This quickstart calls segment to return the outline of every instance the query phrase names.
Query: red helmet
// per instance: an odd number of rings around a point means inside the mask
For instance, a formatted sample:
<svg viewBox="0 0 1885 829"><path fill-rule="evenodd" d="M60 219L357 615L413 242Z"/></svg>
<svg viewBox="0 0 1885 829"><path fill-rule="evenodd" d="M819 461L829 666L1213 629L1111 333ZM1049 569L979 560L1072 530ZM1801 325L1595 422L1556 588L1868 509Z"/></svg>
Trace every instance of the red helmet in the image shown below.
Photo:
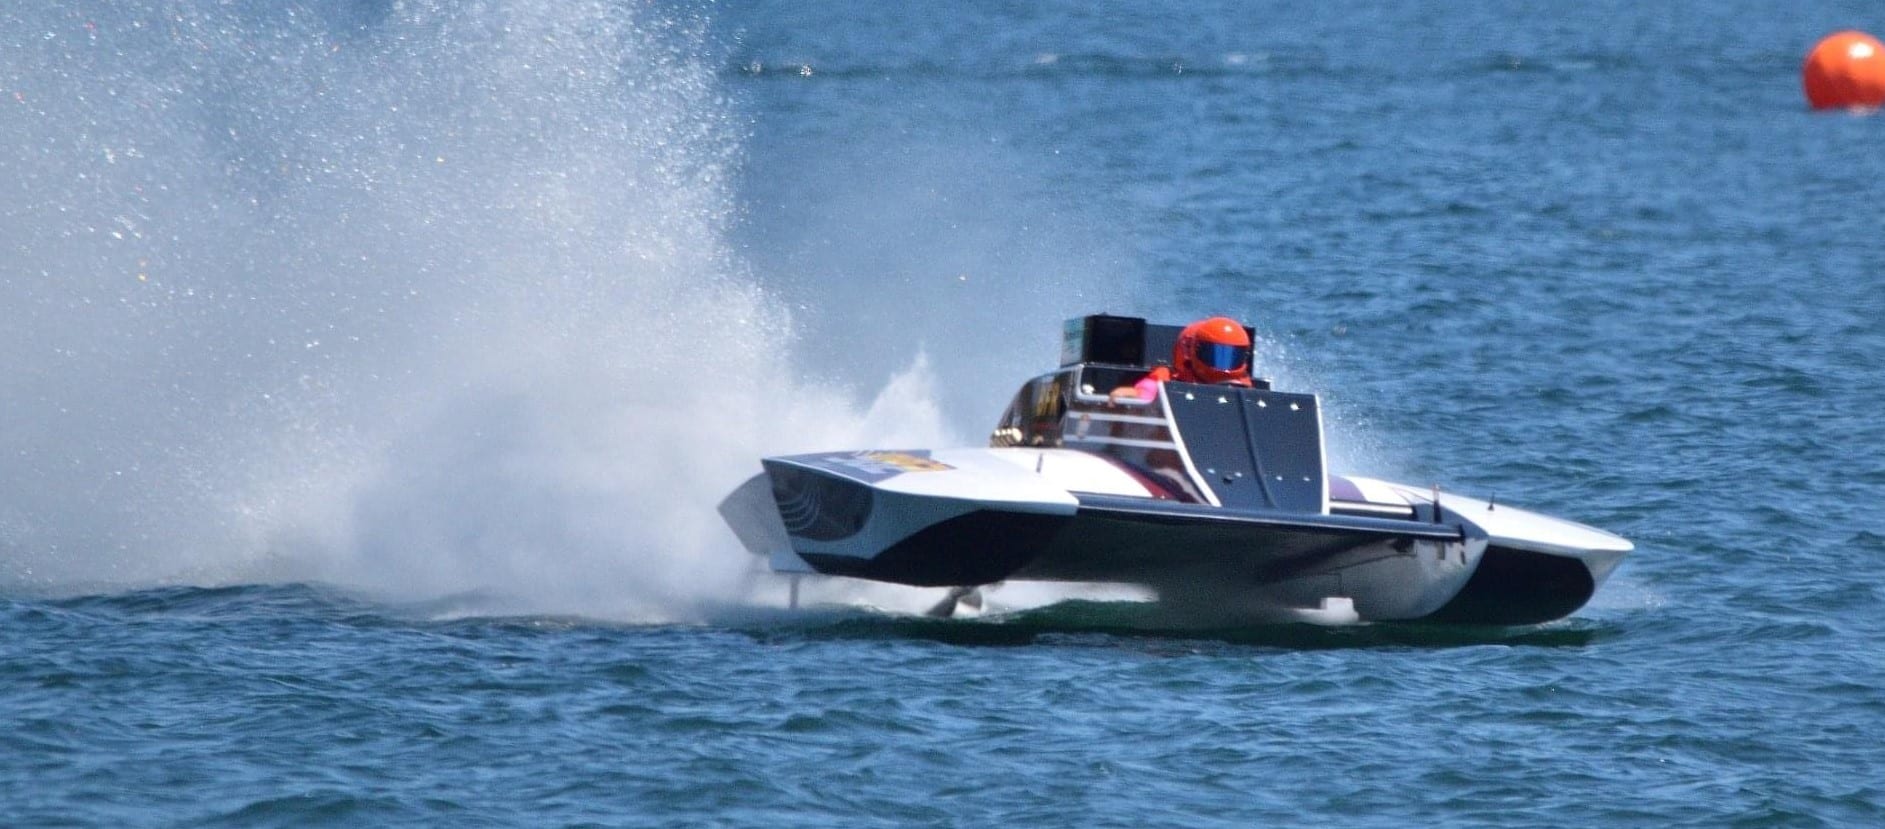
<svg viewBox="0 0 1885 829"><path fill-rule="evenodd" d="M1224 383L1250 386L1251 340L1248 331L1239 323L1226 317L1213 317L1190 324L1182 330L1174 343L1173 366L1178 380L1198 383Z"/></svg>

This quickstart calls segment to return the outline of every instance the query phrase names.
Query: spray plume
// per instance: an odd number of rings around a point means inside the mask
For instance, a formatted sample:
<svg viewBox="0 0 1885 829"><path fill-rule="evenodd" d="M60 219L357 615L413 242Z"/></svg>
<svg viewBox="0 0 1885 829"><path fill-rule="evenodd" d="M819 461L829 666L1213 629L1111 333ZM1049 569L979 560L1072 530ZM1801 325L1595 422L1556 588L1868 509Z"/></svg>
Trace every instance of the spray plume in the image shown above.
<svg viewBox="0 0 1885 829"><path fill-rule="evenodd" d="M718 525L711 506L763 453L871 439L928 441L941 430L921 391L864 411L841 393L793 382L790 322L726 246L739 132L713 73L703 21L610 2L398 3L368 8L206 2L22 4L0 12L0 301L5 307L0 374L0 588L57 592L275 580L320 580L408 598L494 590L531 609L675 619L739 594L750 565Z"/></svg>

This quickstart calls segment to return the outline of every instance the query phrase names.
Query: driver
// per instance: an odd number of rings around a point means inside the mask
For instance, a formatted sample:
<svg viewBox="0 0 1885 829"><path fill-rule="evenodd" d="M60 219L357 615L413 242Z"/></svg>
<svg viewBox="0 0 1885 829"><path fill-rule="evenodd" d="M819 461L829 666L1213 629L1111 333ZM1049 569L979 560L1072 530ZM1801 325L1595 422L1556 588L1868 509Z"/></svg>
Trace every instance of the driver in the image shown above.
<svg viewBox="0 0 1885 829"><path fill-rule="evenodd" d="M1185 327L1175 341L1170 369L1159 365L1134 385L1117 388L1110 395L1113 399L1132 398L1149 401L1155 398L1162 383L1174 379L1182 382L1252 386L1250 371L1252 344L1248 331L1240 323L1227 317L1218 316L1197 321Z"/></svg>

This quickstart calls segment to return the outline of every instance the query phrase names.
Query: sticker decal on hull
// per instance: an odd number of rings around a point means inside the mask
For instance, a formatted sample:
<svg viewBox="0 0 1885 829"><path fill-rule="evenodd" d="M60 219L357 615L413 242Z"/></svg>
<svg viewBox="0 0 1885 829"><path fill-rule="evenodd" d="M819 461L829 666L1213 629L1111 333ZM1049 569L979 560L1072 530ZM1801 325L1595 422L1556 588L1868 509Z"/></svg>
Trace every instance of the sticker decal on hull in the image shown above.
<svg viewBox="0 0 1885 829"><path fill-rule="evenodd" d="M955 467L925 456L926 452L919 451L863 451L828 455L819 459L821 463L838 471L873 482L908 472L934 472L951 470Z"/></svg>

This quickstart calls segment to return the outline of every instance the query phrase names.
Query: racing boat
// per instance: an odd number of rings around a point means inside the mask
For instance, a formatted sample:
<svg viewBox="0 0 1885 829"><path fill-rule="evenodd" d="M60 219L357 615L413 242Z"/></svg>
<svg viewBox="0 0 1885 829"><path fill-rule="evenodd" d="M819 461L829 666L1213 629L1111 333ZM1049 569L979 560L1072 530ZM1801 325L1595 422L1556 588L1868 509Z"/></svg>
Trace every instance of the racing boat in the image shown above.
<svg viewBox="0 0 1885 829"><path fill-rule="evenodd" d="M983 448L842 451L763 458L763 470L724 499L719 511L747 549L767 557L774 572L858 578L907 585L955 588L936 612L946 616L977 587L1012 580L1134 584L1151 590L1160 602L1209 611L1214 618L1332 622L1413 620L1484 625L1530 625L1565 617L1583 606L1634 545L1600 529L1486 500L1328 470L1318 396L1280 390L1259 379L1249 387L1165 381L1151 399L1109 394L1162 365L1181 329L1104 313L1066 322L1060 368L1025 382Z"/></svg>

